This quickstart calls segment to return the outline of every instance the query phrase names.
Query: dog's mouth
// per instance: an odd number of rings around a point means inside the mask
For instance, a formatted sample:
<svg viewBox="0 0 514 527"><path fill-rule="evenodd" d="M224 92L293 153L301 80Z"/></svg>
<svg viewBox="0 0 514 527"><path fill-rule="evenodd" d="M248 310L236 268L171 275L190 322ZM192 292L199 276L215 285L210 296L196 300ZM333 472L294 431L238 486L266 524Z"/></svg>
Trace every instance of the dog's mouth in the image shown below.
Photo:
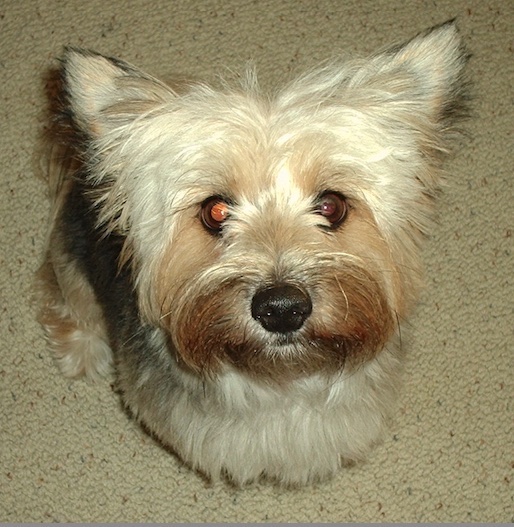
<svg viewBox="0 0 514 527"><path fill-rule="evenodd" d="M298 335L295 333L287 333L285 334L278 335L273 338L270 343L271 347L282 348L286 348L295 347L298 341Z"/></svg>
<svg viewBox="0 0 514 527"><path fill-rule="evenodd" d="M225 361L238 369L258 378L281 382L292 380L320 373L331 374L352 369L375 356L382 348L384 344L372 343L367 338L361 339L351 336L318 334L306 327L304 330L273 337L264 341L246 341L238 344L228 343L224 348Z"/></svg>

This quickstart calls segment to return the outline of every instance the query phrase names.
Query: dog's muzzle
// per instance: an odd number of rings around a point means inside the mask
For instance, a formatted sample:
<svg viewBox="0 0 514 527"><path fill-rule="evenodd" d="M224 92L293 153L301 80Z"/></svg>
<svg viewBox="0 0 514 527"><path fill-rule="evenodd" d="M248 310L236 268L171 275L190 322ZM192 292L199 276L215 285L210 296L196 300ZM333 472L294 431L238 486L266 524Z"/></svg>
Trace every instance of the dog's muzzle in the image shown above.
<svg viewBox="0 0 514 527"><path fill-rule="evenodd" d="M260 323L263 328L270 332L277 333L288 333L296 331L301 328L305 321L312 312L312 303L308 294L297 286L291 285L277 285L258 291L253 298L251 309L252 317Z"/></svg>

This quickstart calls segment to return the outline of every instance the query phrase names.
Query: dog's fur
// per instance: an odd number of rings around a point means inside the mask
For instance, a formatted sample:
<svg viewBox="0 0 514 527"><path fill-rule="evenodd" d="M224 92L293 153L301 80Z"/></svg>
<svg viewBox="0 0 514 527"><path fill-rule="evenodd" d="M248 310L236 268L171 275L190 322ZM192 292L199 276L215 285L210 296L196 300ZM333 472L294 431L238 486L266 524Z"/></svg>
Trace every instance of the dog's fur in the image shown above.
<svg viewBox="0 0 514 527"><path fill-rule="evenodd" d="M139 421L190 465L213 479L223 474L237 485L264 478L286 485L301 485L330 476L344 463L361 459L380 438L395 402L402 361L398 328L413 306L420 288L420 242L430 229L434 198L439 188L442 163L464 107L463 68L467 58L453 23L447 23L365 60L331 63L299 78L271 96L261 94L253 71L248 72L239 87L216 89L197 83L175 90L126 63L87 51L68 48L61 65L63 89L48 173L54 204L48 252L40 273L45 295L41 318L50 345L65 376L98 378L114 368L124 404Z"/></svg>

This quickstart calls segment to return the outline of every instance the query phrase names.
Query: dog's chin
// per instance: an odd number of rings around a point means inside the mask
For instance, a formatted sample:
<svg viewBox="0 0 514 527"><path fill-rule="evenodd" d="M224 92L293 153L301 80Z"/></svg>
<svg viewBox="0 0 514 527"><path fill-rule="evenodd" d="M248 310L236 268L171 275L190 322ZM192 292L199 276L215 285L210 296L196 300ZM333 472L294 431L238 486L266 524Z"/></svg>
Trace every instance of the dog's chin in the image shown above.
<svg viewBox="0 0 514 527"><path fill-rule="evenodd" d="M359 346L362 354L356 353L355 344L341 336L334 336L327 338L299 335L281 335L255 345L249 345L245 343L236 347L227 346L225 350L226 362L249 375L262 380L282 383L317 374L336 374L341 371L355 367L358 354L361 360L371 355L369 350L365 351L363 346Z"/></svg>
<svg viewBox="0 0 514 527"><path fill-rule="evenodd" d="M254 378L265 382L284 383L318 374L330 376L343 372L350 373L363 364L371 360L383 349L389 333L375 336L364 341L341 335L318 335L308 332L298 334L272 335L266 340L255 339L247 340L238 343L232 342L221 343L217 346L211 346L206 350L196 348L195 353L191 354L191 350L178 350L178 360L186 368L205 377L213 377L224 371L226 367L234 368Z"/></svg>

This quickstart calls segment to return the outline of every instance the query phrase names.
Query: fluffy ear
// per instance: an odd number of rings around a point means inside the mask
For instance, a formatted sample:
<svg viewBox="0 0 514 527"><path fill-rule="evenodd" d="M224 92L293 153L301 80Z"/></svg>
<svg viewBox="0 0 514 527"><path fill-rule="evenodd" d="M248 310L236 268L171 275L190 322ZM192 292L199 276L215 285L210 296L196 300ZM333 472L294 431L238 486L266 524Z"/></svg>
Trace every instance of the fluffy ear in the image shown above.
<svg viewBox="0 0 514 527"><path fill-rule="evenodd" d="M357 109L367 115L373 114L385 122L387 127L406 126L419 132L419 126L424 126L422 132L439 134L445 127L448 119L465 115L467 86L462 74L468 58L455 24L451 21L418 35L408 42L385 50L367 59L347 62L342 64L336 62L307 74L291 85L284 93L281 103L287 105L302 104L315 107L321 103L336 107Z"/></svg>
<svg viewBox="0 0 514 527"><path fill-rule="evenodd" d="M72 48L68 48L63 59L64 84L75 123L86 133L93 136L98 136L124 124L164 103L174 96L172 90L164 84L123 61L103 56L94 52Z"/></svg>
<svg viewBox="0 0 514 527"><path fill-rule="evenodd" d="M421 106L429 116L435 119L443 119L454 116L459 118L465 110L466 83L463 78L463 71L469 57L463 46L454 21L452 20L418 35L408 42L390 49L376 56L370 65L373 69L367 81L377 85L388 85L392 95L402 98L408 103Z"/></svg>

